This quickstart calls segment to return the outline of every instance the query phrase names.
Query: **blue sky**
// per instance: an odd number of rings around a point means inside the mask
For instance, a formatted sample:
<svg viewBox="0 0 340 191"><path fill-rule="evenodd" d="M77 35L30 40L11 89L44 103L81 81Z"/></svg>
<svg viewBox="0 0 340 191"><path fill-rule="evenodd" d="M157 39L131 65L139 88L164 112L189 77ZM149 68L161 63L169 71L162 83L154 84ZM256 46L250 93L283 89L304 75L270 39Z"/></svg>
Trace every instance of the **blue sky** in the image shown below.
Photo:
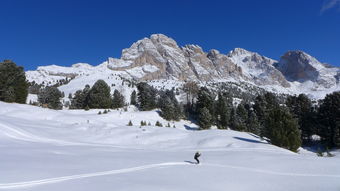
<svg viewBox="0 0 340 191"><path fill-rule="evenodd" d="M340 67L340 0L214 0L174 0L170 1L140 0L133 1L73 0L1 0L0 35L0 60L10 59L30 70L34 69L38 66L54 64L68 66L78 62L85 62L96 65L104 61L109 57L120 57L122 49L128 47L134 42L155 33L162 33L171 37L177 41L179 45L192 44L199 44L205 51L216 49L225 54L236 47L241 47L278 60L287 50L303 50L320 60Z"/></svg>

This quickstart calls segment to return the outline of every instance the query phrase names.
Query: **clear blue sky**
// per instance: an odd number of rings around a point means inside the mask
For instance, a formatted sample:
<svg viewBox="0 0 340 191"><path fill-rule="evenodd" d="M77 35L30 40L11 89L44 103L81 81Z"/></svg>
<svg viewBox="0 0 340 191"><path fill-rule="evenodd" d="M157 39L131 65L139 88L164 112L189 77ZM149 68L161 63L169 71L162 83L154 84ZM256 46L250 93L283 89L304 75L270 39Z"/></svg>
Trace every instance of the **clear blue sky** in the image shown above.
<svg viewBox="0 0 340 191"><path fill-rule="evenodd" d="M213 48L225 53L236 47L241 47L277 59L288 50L303 50L320 60L340 67L340 0L208 0L204 1L194 0L174 0L164 1L148 0L144 1L140 0L111 1L97 0L90 1L86 0L0 0L1 15L0 20L0 60L10 59L30 70L34 69L38 66L54 64L68 66L78 62L85 62L96 65L110 57L120 57L122 49L128 47L134 42L153 33L162 33L175 39L179 45L192 44L198 44L206 51Z"/></svg>

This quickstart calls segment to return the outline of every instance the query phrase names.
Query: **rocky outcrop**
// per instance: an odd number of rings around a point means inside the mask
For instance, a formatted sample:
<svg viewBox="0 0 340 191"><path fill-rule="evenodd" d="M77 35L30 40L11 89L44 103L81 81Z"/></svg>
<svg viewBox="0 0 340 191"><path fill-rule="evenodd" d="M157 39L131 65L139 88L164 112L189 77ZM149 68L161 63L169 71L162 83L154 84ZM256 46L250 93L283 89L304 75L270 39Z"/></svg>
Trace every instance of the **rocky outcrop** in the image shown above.
<svg viewBox="0 0 340 191"><path fill-rule="evenodd" d="M274 60L259 55L259 54L250 52L243 49L235 49L227 55L222 54L216 50L211 50L205 53L200 46L194 45L187 45L183 47L179 47L173 39L161 34L154 34L149 38L145 38L136 42L129 48L123 50L121 58L119 59L110 58L108 61L108 67L113 70L119 70L126 71L133 76L133 72L129 71L137 67L141 67L145 65L149 65L157 67L157 71L151 72L142 71L144 75L138 75L140 80L165 79L175 79L183 81L189 80L210 81L227 79L231 79L249 81L259 85L280 85L284 87L289 87L289 83L285 79L283 75L273 66Z"/></svg>
<svg viewBox="0 0 340 191"><path fill-rule="evenodd" d="M332 67L328 65L320 63L318 60L313 57L302 51L289 51L284 54L281 58L279 62L276 66L278 70L282 72L288 80L293 81L297 81L302 83L307 82L313 82L317 87L330 88L334 86L338 83L338 75L340 71L339 67Z"/></svg>

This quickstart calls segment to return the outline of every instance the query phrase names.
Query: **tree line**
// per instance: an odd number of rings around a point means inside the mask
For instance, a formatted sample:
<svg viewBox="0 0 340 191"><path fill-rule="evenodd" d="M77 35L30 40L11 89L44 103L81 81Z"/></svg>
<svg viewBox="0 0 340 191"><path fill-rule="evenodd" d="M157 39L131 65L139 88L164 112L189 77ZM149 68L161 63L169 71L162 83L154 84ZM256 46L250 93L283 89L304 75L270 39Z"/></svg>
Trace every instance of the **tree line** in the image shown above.
<svg viewBox="0 0 340 191"><path fill-rule="evenodd" d="M167 120L174 120L187 119L196 121L199 126L202 130L215 126L220 129L229 129L250 132L261 137L269 139L272 144L295 151L302 145L306 145L313 144L313 140L312 135L318 135L322 144L326 147L340 147L340 92L334 92L328 95L323 99L316 102L311 101L306 95L302 94L295 96L288 96L285 100L279 99L277 95L269 92L256 96L255 101L237 100L231 96L229 91L223 91L211 92L207 87L200 87L194 82L188 82L184 84L183 90L186 94L186 102L180 102L176 99L176 95L174 89L168 90L158 90L144 82L137 83L137 90L132 92L130 98L130 104L136 106L142 111L147 111L159 108L160 115ZM85 109L98 108L103 109L116 108L120 108L127 104L124 96L116 89L111 96L110 86L103 80L98 80L91 88L88 84L81 90L76 91L73 95L69 95L71 102L69 109ZM0 63L0 101L10 102L25 103L28 93L28 85L23 68L8 59ZM62 109L63 105L60 101L64 95L56 86L47 86L38 90L38 100L41 105L53 109Z"/></svg>

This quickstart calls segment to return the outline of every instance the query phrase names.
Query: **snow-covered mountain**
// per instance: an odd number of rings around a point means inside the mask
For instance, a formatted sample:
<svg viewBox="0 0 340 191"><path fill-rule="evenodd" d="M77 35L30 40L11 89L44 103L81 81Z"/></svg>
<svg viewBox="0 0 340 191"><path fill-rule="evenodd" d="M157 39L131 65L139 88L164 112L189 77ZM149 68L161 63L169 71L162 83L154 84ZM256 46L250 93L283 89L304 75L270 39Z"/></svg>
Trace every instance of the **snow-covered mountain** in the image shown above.
<svg viewBox="0 0 340 191"><path fill-rule="evenodd" d="M87 84L92 85L97 79L105 79L112 87L126 89L121 86L117 86L124 78L132 81L149 81L167 83L163 80L167 80L175 86L190 80L202 83L222 82L229 81L237 83L248 83L249 85L261 87L267 90L282 93L294 94L305 93L314 98L322 98L327 93L340 90L340 68L336 67L331 67L321 63L311 56L301 51L290 51L283 55L279 62L275 60L241 48L236 48L227 54L223 54L213 49L205 53L199 45L186 45L183 47L178 46L176 41L162 34L154 34L147 38L142 39L132 44L130 48L123 49L121 58L108 58L108 60L96 66L81 63L75 64L70 67L54 66L56 65L39 67L36 71L26 71L27 80L47 84L55 84L59 80L70 78L74 79L69 83L59 88L67 93L74 93L76 90L81 89Z"/></svg>

